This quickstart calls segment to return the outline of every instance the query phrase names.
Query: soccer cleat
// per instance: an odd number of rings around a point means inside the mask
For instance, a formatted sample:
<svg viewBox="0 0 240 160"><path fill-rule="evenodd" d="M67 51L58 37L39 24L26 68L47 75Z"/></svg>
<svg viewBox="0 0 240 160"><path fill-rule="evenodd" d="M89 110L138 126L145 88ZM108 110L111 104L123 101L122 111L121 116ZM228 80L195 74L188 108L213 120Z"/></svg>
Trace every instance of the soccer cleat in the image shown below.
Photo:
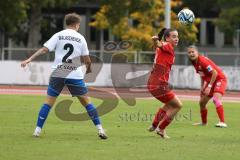
<svg viewBox="0 0 240 160"><path fill-rule="evenodd" d="M191 125L195 126L207 126L207 123L198 122Z"/></svg>
<svg viewBox="0 0 240 160"><path fill-rule="evenodd" d="M165 139L169 139L170 137L166 134L165 130L159 130L158 129L157 134L161 136L161 138Z"/></svg>
<svg viewBox="0 0 240 160"><path fill-rule="evenodd" d="M220 122L216 124L215 127L223 128L227 128L227 124L223 122Z"/></svg>
<svg viewBox="0 0 240 160"><path fill-rule="evenodd" d="M98 131L98 135L101 139L105 139L104 140L108 138L108 137L104 131L105 130L100 130Z"/></svg>
<svg viewBox="0 0 240 160"><path fill-rule="evenodd" d="M38 137L39 137L41 132L41 128L40 127L36 127L35 132L34 130L33 136Z"/></svg>
<svg viewBox="0 0 240 160"><path fill-rule="evenodd" d="M155 127L151 125L148 129L149 132L152 132L156 130L156 128Z"/></svg>

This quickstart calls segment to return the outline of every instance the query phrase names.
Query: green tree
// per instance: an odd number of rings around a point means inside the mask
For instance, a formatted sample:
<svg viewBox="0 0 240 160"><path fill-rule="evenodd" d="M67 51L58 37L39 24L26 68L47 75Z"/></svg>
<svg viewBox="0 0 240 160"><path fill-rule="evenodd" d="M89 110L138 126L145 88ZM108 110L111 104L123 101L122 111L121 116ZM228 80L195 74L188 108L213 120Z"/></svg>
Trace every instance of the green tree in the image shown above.
<svg viewBox="0 0 240 160"><path fill-rule="evenodd" d="M13 1L9 0L4 0L6 1L1 0L0 3L0 50L3 46L4 48L4 38L2 37L10 37L12 34L17 32L18 28L17 26L18 26L25 21L27 17L27 13L26 10L28 6L24 3L26 2L22 0L17 0Z"/></svg>
<svg viewBox="0 0 240 160"><path fill-rule="evenodd" d="M220 5L221 9L221 11L218 19L216 22L216 23L219 27L221 31L226 32L231 35L233 35L236 30L236 29L240 29L240 1L238 0L230 0L232 1L226 0L218 0L218 4Z"/></svg>
<svg viewBox="0 0 240 160"><path fill-rule="evenodd" d="M65 8L75 4L76 3L80 1L78 0L67 0L69 1L63 0L13 0L15 1L9 0L4 0L6 1L1 0L0 3L0 31L4 31L4 33L8 35L13 37L17 42L24 42L26 39L27 45L27 47L32 48L38 47L39 43L41 39L41 29L42 25L44 22L42 18L43 17L42 12L43 9L54 8Z"/></svg>
<svg viewBox="0 0 240 160"><path fill-rule="evenodd" d="M78 1L76 0L36 0L29 0L28 3L29 7L30 5L29 22L29 27L28 34L27 47L32 48L36 47L38 46L41 39L41 35L40 30L41 32L42 16L42 9L45 8L56 8L54 7L63 8L68 7L72 5Z"/></svg>
<svg viewBox="0 0 240 160"><path fill-rule="evenodd" d="M20 0L13 0L15 1L9 0L4 0L6 1L1 0L0 3L0 29L6 33L10 33L9 34L16 32L17 28L16 26L17 26L25 20L26 20L27 16L27 14L26 10L28 7L25 2L26 1Z"/></svg>
<svg viewBox="0 0 240 160"><path fill-rule="evenodd" d="M164 25L164 12L165 14L164 5L164 0L111 0L102 0L100 10L94 15L95 21L90 24L98 29L110 29L112 33L119 38L125 40L130 40L134 42L134 49L141 50L150 50L152 45L151 36L157 33ZM180 37L184 42L188 43L197 41L196 34L198 32L195 24L188 26L184 26L179 23L175 12L171 11L171 17L172 19L171 24L174 28L179 29L180 33ZM180 0L172 0L171 4L172 8L182 5Z"/></svg>

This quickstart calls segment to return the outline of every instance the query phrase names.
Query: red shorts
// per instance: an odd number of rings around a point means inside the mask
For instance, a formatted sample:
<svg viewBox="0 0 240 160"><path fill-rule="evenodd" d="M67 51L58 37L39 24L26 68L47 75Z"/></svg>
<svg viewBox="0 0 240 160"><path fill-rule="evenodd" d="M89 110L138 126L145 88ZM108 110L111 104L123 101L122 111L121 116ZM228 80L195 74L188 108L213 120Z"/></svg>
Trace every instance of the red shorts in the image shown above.
<svg viewBox="0 0 240 160"><path fill-rule="evenodd" d="M213 97L214 92L215 93L219 93L223 95L224 95L227 85L227 80L225 79L219 79L221 80L216 80L213 84L209 94L208 96L211 97ZM201 91L201 96L204 95L203 91L202 93ZM205 88L207 87L209 83L208 82Z"/></svg>
<svg viewBox="0 0 240 160"><path fill-rule="evenodd" d="M173 99L175 96L175 95L171 89L170 88L168 82L163 81L156 77L150 76L150 78L149 78L147 86L150 93L157 99L163 103L166 103Z"/></svg>

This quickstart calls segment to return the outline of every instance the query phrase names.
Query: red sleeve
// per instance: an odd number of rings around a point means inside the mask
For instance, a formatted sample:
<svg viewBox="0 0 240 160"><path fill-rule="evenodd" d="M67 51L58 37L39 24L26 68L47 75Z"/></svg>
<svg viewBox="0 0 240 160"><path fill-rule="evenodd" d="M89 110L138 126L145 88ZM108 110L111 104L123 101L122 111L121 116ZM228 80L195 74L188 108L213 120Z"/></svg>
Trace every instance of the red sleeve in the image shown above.
<svg viewBox="0 0 240 160"><path fill-rule="evenodd" d="M164 42L161 48L163 51L171 53L174 52L173 46L169 43Z"/></svg>
<svg viewBox="0 0 240 160"><path fill-rule="evenodd" d="M213 69L213 67L212 67L210 62L208 61L206 57L201 56L200 58L200 62L202 69L203 69L208 72L211 72Z"/></svg>

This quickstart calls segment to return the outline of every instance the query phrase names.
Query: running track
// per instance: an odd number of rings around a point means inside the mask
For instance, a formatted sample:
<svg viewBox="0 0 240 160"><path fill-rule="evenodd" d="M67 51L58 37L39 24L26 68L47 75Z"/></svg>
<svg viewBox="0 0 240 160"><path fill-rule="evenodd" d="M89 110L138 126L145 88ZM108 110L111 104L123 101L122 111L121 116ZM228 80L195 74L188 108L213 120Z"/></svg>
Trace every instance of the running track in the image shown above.
<svg viewBox="0 0 240 160"><path fill-rule="evenodd" d="M154 99L148 92L146 89L133 89L129 90L128 88L115 88L117 89L111 88L90 87L89 88L89 96L94 97L103 97L107 98L112 97L108 95L114 95L115 97L122 98L128 98L147 99ZM45 95L47 87L39 86L0 86L0 94L3 95L3 94L8 95ZM197 90L174 90L174 91L180 99L187 100L195 100L193 101L199 100L199 91ZM226 93L223 98L224 103L225 102L229 102L240 103L240 92L226 92Z"/></svg>

